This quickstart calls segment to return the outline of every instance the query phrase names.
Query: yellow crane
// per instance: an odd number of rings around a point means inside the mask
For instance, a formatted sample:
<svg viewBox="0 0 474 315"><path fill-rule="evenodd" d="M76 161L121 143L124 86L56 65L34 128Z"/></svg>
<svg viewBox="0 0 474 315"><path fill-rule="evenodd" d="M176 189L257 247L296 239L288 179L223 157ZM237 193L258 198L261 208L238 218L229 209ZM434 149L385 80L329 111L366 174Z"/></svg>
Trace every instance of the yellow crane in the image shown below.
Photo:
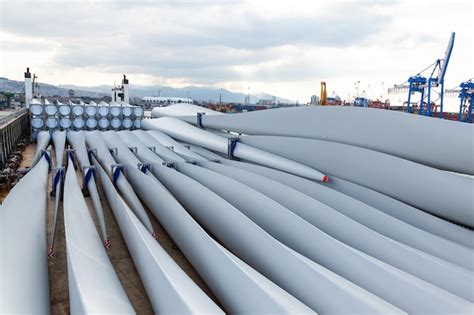
<svg viewBox="0 0 474 315"><path fill-rule="evenodd" d="M327 82L321 81L320 98L320 105L326 105L327 98L326 83Z"/></svg>

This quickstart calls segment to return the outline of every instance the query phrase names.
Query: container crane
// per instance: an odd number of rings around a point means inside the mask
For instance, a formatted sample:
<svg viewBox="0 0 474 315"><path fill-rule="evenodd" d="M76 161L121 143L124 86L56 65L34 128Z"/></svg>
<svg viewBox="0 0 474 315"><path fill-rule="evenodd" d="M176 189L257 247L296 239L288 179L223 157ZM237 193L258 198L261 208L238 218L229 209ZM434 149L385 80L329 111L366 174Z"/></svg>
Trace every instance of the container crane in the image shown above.
<svg viewBox="0 0 474 315"><path fill-rule="evenodd" d="M364 89L361 96L358 96L358 92L357 91L357 95L354 100L353 105L359 107L369 107L369 100L367 97L366 91ZM357 89L358 91L358 88Z"/></svg>
<svg viewBox="0 0 474 315"><path fill-rule="evenodd" d="M452 31L445 54L444 59L438 59L432 64L414 76L410 76L406 82L400 85L396 85L391 89L389 89L389 93L394 93L408 91L408 97L407 101L406 112L410 113L413 111L412 106L412 95L416 92L421 93L420 101L418 109L418 114L422 115L431 116L433 111L432 104L435 101L432 101L433 93L437 93L439 97L440 103L439 117L443 118L444 100L444 79L454 45L455 36L455 32ZM430 76L428 78L422 75L422 73L430 69L432 69ZM440 87L440 93L433 89L439 87Z"/></svg>
<svg viewBox="0 0 474 315"><path fill-rule="evenodd" d="M474 83L473 78L469 80L461 83L460 86L459 96L460 100L460 105L459 109L458 120L465 122L472 123L473 119L474 111Z"/></svg>
<svg viewBox="0 0 474 315"><path fill-rule="evenodd" d="M445 90L445 96L457 96L460 100L459 111L457 116L457 120L463 122L467 122L472 123L474 114L474 78L472 78L466 81L465 81L453 88Z"/></svg>

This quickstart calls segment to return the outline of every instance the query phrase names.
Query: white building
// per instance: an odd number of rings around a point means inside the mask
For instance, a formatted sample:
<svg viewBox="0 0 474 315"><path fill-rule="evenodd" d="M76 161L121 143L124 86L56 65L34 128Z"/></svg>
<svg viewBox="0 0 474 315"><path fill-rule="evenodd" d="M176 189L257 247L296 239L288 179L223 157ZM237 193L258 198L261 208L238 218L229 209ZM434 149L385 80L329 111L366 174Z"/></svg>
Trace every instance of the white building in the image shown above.
<svg viewBox="0 0 474 315"><path fill-rule="evenodd" d="M317 95L313 95L312 94L311 99L310 105L319 105L320 103L320 99Z"/></svg>

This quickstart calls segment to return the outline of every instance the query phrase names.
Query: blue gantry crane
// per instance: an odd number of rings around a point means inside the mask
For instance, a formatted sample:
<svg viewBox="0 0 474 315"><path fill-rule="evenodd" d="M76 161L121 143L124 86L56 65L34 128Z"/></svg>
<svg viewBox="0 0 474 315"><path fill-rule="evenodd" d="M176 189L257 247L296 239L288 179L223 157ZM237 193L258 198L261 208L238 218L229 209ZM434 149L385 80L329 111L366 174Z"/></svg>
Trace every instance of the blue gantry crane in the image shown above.
<svg viewBox="0 0 474 315"><path fill-rule="evenodd" d="M472 123L473 119L474 111L474 83L473 78L469 80L461 83L460 86L461 89L459 93L460 103L458 118L459 121L463 121L465 122Z"/></svg>
<svg viewBox="0 0 474 315"><path fill-rule="evenodd" d="M407 105L405 110L410 113L413 112L412 103L412 95L416 93L421 93L420 100L418 107L418 114L422 115L431 116L433 115L433 111L432 104L439 99L433 100L433 94L438 93L440 103L439 116L441 118L443 117L444 101L444 81L446 72L454 45L455 36L455 32L452 31L445 54L444 59L438 59L428 67L421 71L416 75L412 76L403 84L399 85L395 85L393 89L389 89L389 93L404 91L408 91ZM432 69L429 77L422 76L422 73L430 69ZM434 89L439 87L439 92Z"/></svg>
<svg viewBox="0 0 474 315"><path fill-rule="evenodd" d="M457 116L457 120L461 122L468 122L472 124L474 116L474 78L472 78L463 82L454 88L445 90L445 96L457 96L459 99L459 111Z"/></svg>

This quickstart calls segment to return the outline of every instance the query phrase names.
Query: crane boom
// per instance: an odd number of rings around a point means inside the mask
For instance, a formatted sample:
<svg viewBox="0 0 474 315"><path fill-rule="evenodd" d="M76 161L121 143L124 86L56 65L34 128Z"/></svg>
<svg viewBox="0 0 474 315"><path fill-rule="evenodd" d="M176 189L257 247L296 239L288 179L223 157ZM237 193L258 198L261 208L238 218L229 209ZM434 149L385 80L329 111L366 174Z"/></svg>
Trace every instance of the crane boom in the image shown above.
<svg viewBox="0 0 474 315"><path fill-rule="evenodd" d="M454 46L455 36L455 32L452 32L448 44L445 54L445 56L440 67L440 72L438 77L438 81L440 84L444 83L444 79L451 55Z"/></svg>

